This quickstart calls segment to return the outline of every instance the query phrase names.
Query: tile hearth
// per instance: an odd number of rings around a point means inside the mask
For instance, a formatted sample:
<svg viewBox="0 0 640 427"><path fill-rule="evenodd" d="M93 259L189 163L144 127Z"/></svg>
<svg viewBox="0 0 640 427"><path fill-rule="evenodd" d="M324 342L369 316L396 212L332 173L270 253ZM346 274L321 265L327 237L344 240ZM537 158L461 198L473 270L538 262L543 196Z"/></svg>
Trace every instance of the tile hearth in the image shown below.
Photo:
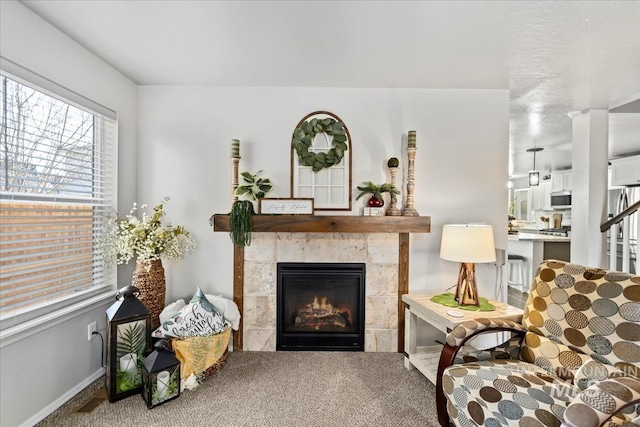
<svg viewBox="0 0 640 427"><path fill-rule="evenodd" d="M244 255L243 334L243 351L276 351L276 301L277 279L276 266L278 262L366 262L365 307L365 352L398 352L398 282L399 234L373 233L261 233L253 232L251 245L245 248Z"/></svg>

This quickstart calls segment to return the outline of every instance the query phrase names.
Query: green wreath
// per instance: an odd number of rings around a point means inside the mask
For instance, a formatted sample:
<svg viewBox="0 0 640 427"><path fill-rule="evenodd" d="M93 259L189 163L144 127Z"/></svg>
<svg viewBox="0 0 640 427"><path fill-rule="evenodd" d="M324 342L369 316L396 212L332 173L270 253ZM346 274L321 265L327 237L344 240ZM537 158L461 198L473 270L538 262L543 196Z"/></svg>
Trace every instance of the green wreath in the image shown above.
<svg viewBox="0 0 640 427"><path fill-rule="evenodd" d="M294 132L292 144L298 156L298 165L311 166L314 172L318 172L324 168L328 168L340 162L344 156L344 152L348 150L346 130L344 124L332 118L326 118L322 119L314 118L310 120L303 122ZM326 153L321 152L317 153L308 151L316 134L325 132L332 137L332 148Z"/></svg>

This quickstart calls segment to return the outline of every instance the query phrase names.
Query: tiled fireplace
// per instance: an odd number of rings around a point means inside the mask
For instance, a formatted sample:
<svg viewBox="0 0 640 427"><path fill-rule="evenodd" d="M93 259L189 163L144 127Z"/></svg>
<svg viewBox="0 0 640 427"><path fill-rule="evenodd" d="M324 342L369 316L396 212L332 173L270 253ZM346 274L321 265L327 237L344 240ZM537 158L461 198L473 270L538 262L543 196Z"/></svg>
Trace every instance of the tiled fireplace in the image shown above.
<svg viewBox="0 0 640 427"><path fill-rule="evenodd" d="M233 334L233 345L236 350L253 350L272 351L276 349L276 267L279 262L331 262L366 263L364 350L372 352L404 352L405 307L400 297L409 292L409 273L410 233L430 233L430 216L401 216L307 215L253 215L251 228L253 237L252 245L248 247L233 245L233 299L241 310L242 317L240 330ZM212 217L214 232L231 232L230 214L216 214Z"/></svg>
<svg viewBox="0 0 640 427"><path fill-rule="evenodd" d="M296 263L287 263L277 262L277 310L276 333L276 350L281 351L289 350L344 351L364 351L364 305L366 270L366 263L310 263L306 262Z"/></svg>
<svg viewBox="0 0 640 427"><path fill-rule="evenodd" d="M244 249L243 332L243 350L248 351L276 351L277 301L277 263L365 263L366 277L364 299L364 352L398 352L398 286L399 234L388 233L261 233L253 232L251 245Z"/></svg>

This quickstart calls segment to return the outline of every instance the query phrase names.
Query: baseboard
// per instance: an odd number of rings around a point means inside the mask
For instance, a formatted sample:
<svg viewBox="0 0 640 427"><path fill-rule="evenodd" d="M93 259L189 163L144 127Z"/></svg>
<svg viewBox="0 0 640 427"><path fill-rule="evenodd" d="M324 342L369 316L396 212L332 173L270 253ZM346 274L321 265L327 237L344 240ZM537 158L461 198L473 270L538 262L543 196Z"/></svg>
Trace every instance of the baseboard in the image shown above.
<svg viewBox="0 0 640 427"><path fill-rule="evenodd" d="M91 384L106 374L105 368L100 368L100 369L87 378L60 397L20 425L22 427L30 427L34 426L51 414Z"/></svg>

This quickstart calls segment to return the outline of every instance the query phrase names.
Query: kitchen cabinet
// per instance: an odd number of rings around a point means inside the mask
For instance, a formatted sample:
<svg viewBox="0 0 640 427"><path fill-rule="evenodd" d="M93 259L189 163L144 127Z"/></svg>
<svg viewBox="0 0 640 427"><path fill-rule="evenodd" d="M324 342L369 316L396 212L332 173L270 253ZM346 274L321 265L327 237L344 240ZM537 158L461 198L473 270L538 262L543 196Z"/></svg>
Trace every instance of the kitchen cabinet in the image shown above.
<svg viewBox="0 0 640 427"><path fill-rule="evenodd" d="M572 173L571 169L566 171L559 171L551 173L551 192L566 190L571 190L572 184Z"/></svg>
<svg viewBox="0 0 640 427"><path fill-rule="evenodd" d="M550 210L551 181L542 181L539 186L534 186L526 188L514 190L514 196L515 200L514 207L514 215L517 220L531 220L532 211L541 210Z"/></svg>
<svg viewBox="0 0 640 427"><path fill-rule="evenodd" d="M518 189L514 190L514 215L517 220L528 220L530 213L532 201L532 193L529 187L524 189Z"/></svg>
<svg viewBox="0 0 640 427"><path fill-rule="evenodd" d="M531 210L550 210L550 204L552 184L550 181L542 181L539 186L531 187L532 191L532 201Z"/></svg>
<svg viewBox="0 0 640 427"><path fill-rule="evenodd" d="M640 155L634 156L611 160L611 186L623 186L640 185Z"/></svg>
<svg viewBox="0 0 640 427"><path fill-rule="evenodd" d="M552 185L550 181L543 184L547 184L542 187L543 188L542 193L543 208L549 210L547 209L551 209L551 199Z"/></svg>

